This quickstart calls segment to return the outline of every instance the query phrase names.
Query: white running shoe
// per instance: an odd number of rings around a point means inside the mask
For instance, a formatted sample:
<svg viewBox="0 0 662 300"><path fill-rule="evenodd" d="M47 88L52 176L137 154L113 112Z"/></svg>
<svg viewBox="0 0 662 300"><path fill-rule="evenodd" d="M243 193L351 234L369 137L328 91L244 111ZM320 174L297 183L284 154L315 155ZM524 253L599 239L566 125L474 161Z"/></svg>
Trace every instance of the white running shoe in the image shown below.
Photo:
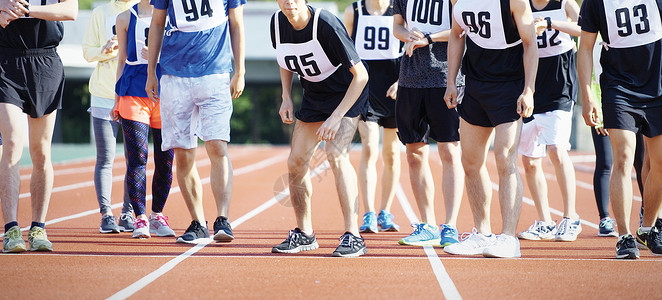
<svg viewBox="0 0 662 300"><path fill-rule="evenodd" d="M168 217L161 215L154 214L150 214L149 219L149 232L156 235L160 237L174 237L175 233L169 225L168 221Z"/></svg>
<svg viewBox="0 0 662 300"><path fill-rule="evenodd" d="M491 234L488 236L478 233L476 229L474 228L471 233L463 233L463 238L459 243L448 245L443 249L446 253L458 255L476 255L483 254L484 249L489 246L495 243L496 239L495 235Z"/></svg>
<svg viewBox="0 0 662 300"><path fill-rule="evenodd" d="M520 232L517 236L521 239L530 240L549 240L554 239L557 231L555 222L553 222L549 225L543 221L534 221L534 223L525 231Z"/></svg>
<svg viewBox="0 0 662 300"><path fill-rule="evenodd" d="M136 219L135 223L134 224L135 228L134 228L132 237L135 238L145 239L151 237L149 232L149 228L146 220L140 219Z"/></svg>
<svg viewBox="0 0 662 300"><path fill-rule="evenodd" d="M501 258L512 258L521 257L520 246L519 240L516 237L504 234L496 235L496 242L492 245L485 248L482 254L486 257Z"/></svg>
<svg viewBox="0 0 662 300"><path fill-rule="evenodd" d="M559 224L557 232L555 238L556 241L566 241L568 242L576 240L579 234L582 230L580 219L574 220L568 218L564 218Z"/></svg>

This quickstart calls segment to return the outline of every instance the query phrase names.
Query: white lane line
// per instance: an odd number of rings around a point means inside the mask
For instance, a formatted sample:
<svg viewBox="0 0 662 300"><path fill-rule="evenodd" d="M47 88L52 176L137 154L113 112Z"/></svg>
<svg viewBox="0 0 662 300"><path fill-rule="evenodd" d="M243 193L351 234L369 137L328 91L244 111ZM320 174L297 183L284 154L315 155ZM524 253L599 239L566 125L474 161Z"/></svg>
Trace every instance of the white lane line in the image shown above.
<svg viewBox="0 0 662 300"><path fill-rule="evenodd" d="M434 273L441 288L443 294L446 299L462 299L460 294L435 251L431 246L423 246L423 247ZM397 184L396 191L396 196L405 214L411 223L418 223L419 221L410 204L400 183Z"/></svg>
<svg viewBox="0 0 662 300"><path fill-rule="evenodd" d="M582 188L592 191L594 190L594 186L592 184L585 182L577 180L576 181L576 186ZM556 175L548 173L545 172L544 175L546 179L550 179L556 181ZM643 200L640 196L632 194L632 200L641 202ZM521 170L521 174L523 174L523 170ZM634 177L633 180L636 180L636 177Z"/></svg>
<svg viewBox="0 0 662 300"><path fill-rule="evenodd" d="M597 229L600 227L596 224L583 219L580 219L580 223L586 225L595 229ZM530 205L534 207L535 207L535 202L530 198L522 196L522 202ZM555 209L550 206L549 209L551 213L561 217L563 217L564 213L562 211ZM499 187L497 183L493 182L492 181L492 186L493 190L498 191Z"/></svg>
<svg viewBox="0 0 662 300"><path fill-rule="evenodd" d="M618 260L612 257L598 258L563 258L541 257L525 257L517 258L517 261L556 261L560 262L573 261L588 261L609 262L630 264L643 261L649 263L654 262L662 264L662 260L656 257L650 256L641 258L634 260ZM159 255L111 254L63 254L55 252L31 252L29 256L40 256L51 257L55 256L64 257L94 257L115 258L119 257L134 258L174 258L180 255ZM273 259L272 255L249 254L243 255L206 254L203 256L190 256L191 259L201 259L205 260L211 258L234 258L243 259L247 258L256 259ZM389 256L382 256L372 255L370 256L362 256L361 260L397 260L401 261L408 260L428 260L428 257L411 257ZM287 256L278 256L278 260L293 259L327 259L338 262L338 258L327 256L308 256L304 257L295 255ZM443 258L446 260L486 260L482 257L455 256Z"/></svg>
<svg viewBox="0 0 662 300"><path fill-rule="evenodd" d="M94 186L94 180L87 181L61 186L55 187L52 189L52 193L62 192L67 191ZM195 162L197 166L205 166L210 164L209 159L204 159ZM125 174L121 175L113 176L112 178L112 182L124 181ZM19 199L28 198L31 196L30 192L19 194ZM154 169L150 169L146 171L146 176L150 176L153 175ZM177 169L173 166L173 172Z"/></svg>
<svg viewBox="0 0 662 300"><path fill-rule="evenodd" d="M211 238L209 240L193 247L184 253L176 257L154 271L127 287L106 299L114 300L119 299L125 299L133 295L172 269L178 264L203 248L211 242ZM285 189L261 205L250 211L230 224L232 228L236 229L239 225L269 208L283 199L289 194L289 188L285 188ZM330 167L326 160L310 173L312 179Z"/></svg>
<svg viewBox="0 0 662 300"><path fill-rule="evenodd" d="M182 254L174 258L154 271L122 290L106 299L125 299L131 296L135 293L155 280L172 269L178 264L182 261L194 254L207 245L212 241L210 240L207 241L194 246Z"/></svg>
<svg viewBox="0 0 662 300"><path fill-rule="evenodd" d="M285 158L288 154L282 154L250 165L235 169L233 172L234 175L243 175L279 162ZM87 211L46 221L44 225L50 225L91 215L98 213L99 209L93 209ZM171 188L169 195L171 195L180 192L179 186ZM110 205L111 209L116 209L123 206L123 202ZM201 178L201 184L206 184L210 183L210 177ZM200 166L201 165L210 164L207 158L207 162L201 161L199 164L196 160L196 165ZM146 202L152 201L153 196L150 194L146 196ZM26 231L30 229L30 226L21 228L21 231ZM148 175L154 171L153 169L148 171ZM1 237L5 236L3 232L0 236ZM114 176L112 180L116 180ZM123 174L122 176L121 175L123 181ZM78 184L74 184L73 186Z"/></svg>

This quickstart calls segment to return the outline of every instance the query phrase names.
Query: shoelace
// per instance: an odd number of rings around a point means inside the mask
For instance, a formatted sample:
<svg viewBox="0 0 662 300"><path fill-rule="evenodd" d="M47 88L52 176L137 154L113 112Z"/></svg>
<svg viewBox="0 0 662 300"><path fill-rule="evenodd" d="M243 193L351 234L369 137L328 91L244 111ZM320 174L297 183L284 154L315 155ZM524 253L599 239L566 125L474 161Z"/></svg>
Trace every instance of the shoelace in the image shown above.
<svg viewBox="0 0 662 300"><path fill-rule="evenodd" d="M200 223L196 222L197 221L192 221L186 231L187 233L192 231L196 233L196 235L204 231L203 228Z"/></svg>
<svg viewBox="0 0 662 300"><path fill-rule="evenodd" d="M110 225L114 223L114 217L112 216L107 216L103 218L103 220L106 225Z"/></svg>
<svg viewBox="0 0 662 300"><path fill-rule="evenodd" d="M474 227L472 230L472 232L463 232L460 238L462 242L469 239L474 235L478 234L477 229Z"/></svg>
<svg viewBox="0 0 662 300"><path fill-rule="evenodd" d="M386 213L380 212L381 213L377 216L377 220L379 224L388 224L392 222L392 216L390 213Z"/></svg>
<svg viewBox="0 0 662 300"><path fill-rule="evenodd" d="M371 223L371 219L372 220L374 215L372 214L366 214L363 218L363 222L366 223Z"/></svg>
<svg viewBox="0 0 662 300"><path fill-rule="evenodd" d="M166 216L157 215L155 219L162 225L164 226L168 226L169 228L168 217Z"/></svg>
<svg viewBox="0 0 662 300"><path fill-rule="evenodd" d="M46 239L46 233L44 229L40 228L38 228L38 229L30 231L28 235L34 239L36 238L39 239Z"/></svg>
<svg viewBox="0 0 662 300"><path fill-rule="evenodd" d="M454 237L457 231L454 228L446 226L445 228L440 231L442 232L444 237ZM447 228L449 229L446 229Z"/></svg>
<svg viewBox="0 0 662 300"><path fill-rule="evenodd" d="M295 230L290 230L288 234L288 238L287 239L288 245L291 245L298 244L300 239L300 235L304 233L300 233L293 231Z"/></svg>
<svg viewBox="0 0 662 300"><path fill-rule="evenodd" d="M559 223L557 234L560 235L564 235L566 232L569 226L568 223L569 219L565 218Z"/></svg>
<svg viewBox="0 0 662 300"><path fill-rule="evenodd" d="M128 222L135 223L135 219L136 220L132 215L128 214L123 214L120 218L120 220L126 220Z"/></svg>
<svg viewBox="0 0 662 300"><path fill-rule="evenodd" d="M142 227L146 227L147 225L147 221L146 221L142 219L137 219L134 224L135 224L136 229L137 228Z"/></svg>
<svg viewBox="0 0 662 300"><path fill-rule="evenodd" d="M610 219L604 219L606 220L602 220L600 224L600 227L611 228L615 227L614 226L613 221Z"/></svg>
<svg viewBox="0 0 662 300"><path fill-rule="evenodd" d="M348 247L352 247L353 245L354 236L350 234L345 234L338 239L341 241L340 245L343 246Z"/></svg>
<svg viewBox="0 0 662 300"><path fill-rule="evenodd" d="M10 239L15 239L22 238L22 234L20 230L10 230L6 232L5 235L6 236Z"/></svg>
<svg viewBox="0 0 662 300"><path fill-rule="evenodd" d="M414 228L414 232L410 235L416 235L420 233L424 228L425 227L425 223L414 223L410 225Z"/></svg>
<svg viewBox="0 0 662 300"><path fill-rule="evenodd" d="M636 244L633 236L632 235L628 235L626 236L625 236L617 242L617 247L619 247L622 245L623 245L627 248L635 248L636 246Z"/></svg>

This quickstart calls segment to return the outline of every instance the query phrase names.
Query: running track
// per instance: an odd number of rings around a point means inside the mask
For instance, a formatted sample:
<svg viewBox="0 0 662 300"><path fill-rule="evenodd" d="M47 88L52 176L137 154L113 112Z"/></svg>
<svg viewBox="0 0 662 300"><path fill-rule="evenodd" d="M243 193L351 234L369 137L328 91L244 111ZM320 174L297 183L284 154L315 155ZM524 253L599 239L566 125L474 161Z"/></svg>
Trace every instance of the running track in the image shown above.
<svg viewBox="0 0 662 300"><path fill-rule="evenodd" d="M320 249L293 255L273 255L270 248L285 239L288 230L296 226L283 181L286 171L287 147L255 146L230 146L230 153L234 169L233 200L230 215L236 239L231 243L193 246L175 243L174 238L132 239L130 233L107 235L98 234L99 216L92 178L94 161L89 159L55 165L55 187L48 215L47 230L56 251L49 253L0 254L0 263L4 277L1 299L35 298L54 299L150 299L337 298L450 299L519 298L556 299L573 298L596 299L635 297L644 299L660 298L659 279L662 274L662 258L655 258L648 250L641 251L641 259L630 261L614 260L616 238L597 238L598 217L592 192L592 163L589 155L574 152L577 172L577 211L584 220L582 233L576 242L522 241L522 259L490 259L479 257L458 257L445 254L441 248L399 246L397 240L412 231L408 224L416 221L418 213L410 188L404 153L400 185L392 210L401 229L399 233L365 234L369 254L359 258L336 258L329 256L337 245L343 226L332 174L318 152L313 159L319 166L313 174L313 218ZM191 220L175 180L165 212L178 235L183 233ZM209 164L203 146L198 151L197 163L203 183L206 216L211 226L216 212L209 184ZM29 168L22 168L19 225L26 226L30 223ZM431 149L430 161L437 184L435 204L438 222L443 222L444 208L440 187L441 165L435 150ZM113 189L114 213L119 215L124 165L123 157L115 160ZM549 179L550 203L554 213L561 213L563 207L550 163L544 166ZM517 231L525 230L538 217L531 200L525 197ZM460 232L471 231L473 222L466 195L461 207L458 225ZM491 210L493 231L500 231L501 223L498 201L495 197ZM491 153L488 165L493 183L497 180L493 157ZM632 216L633 229L638 220L639 201L635 200ZM360 147L355 145L351 154L353 165L358 165ZM153 167L148 164L148 192ZM525 185L524 196L530 195Z"/></svg>

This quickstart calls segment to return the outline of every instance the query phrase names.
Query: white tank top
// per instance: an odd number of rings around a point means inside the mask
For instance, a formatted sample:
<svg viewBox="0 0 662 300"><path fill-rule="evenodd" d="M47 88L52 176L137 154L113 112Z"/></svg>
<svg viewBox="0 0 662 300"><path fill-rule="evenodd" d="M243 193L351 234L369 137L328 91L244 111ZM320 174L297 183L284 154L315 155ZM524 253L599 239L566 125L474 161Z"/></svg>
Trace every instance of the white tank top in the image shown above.
<svg viewBox="0 0 662 300"><path fill-rule="evenodd" d="M332 64L327 56L318 40L317 31L319 15L322 9L316 8L313 17L312 40L302 43L281 43L280 39L279 24L279 10L274 19L277 62L281 68L297 73L300 79L304 79L311 82L320 82L332 75L339 67Z"/></svg>
<svg viewBox="0 0 662 300"><path fill-rule="evenodd" d="M437 32L451 29L452 21L450 17L451 9L449 0L408 0L406 10L406 24L409 29L416 28L422 32Z"/></svg>
<svg viewBox="0 0 662 300"><path fill-rule="evenodd" d="M180 1L176 0L171 2L175 18L175 22L170 24L172 27L168 33L173 31L194 32L203 31L223 25L227 22L227 18L224 7L223 0L184 0Z"/></svg>
<svg viewBox="0 0 662 300"><path fill-rule="evenodd" d="M152 17L139 17L139 14L131 7L129 9L134 16L136 20L134 30L134 41L126 41L132 44L128 47L133 47L133 51L135 51L136 59L135 61L130 61L128 55L127 58L126 63L130 65L148 64L148 60L142 57L141 52L144 46L146 46L148 36L148 32L151 22Z"/></svg>
<svg viewBox="0 0 662 300"><path fill-rule="evenodd" d="M357 1L358 15L355 36L355 47L361 59L368 60L387 60L397 58L401 56L400 47L400 42L393 34L393 16L380 16L363 14L363 9L361 5L361 1Z"/></svg>
<svg viewBox="0 0 662 300"><path fill-rule="evenodd" d="M656 41L662 39L662 23L658 6L655 0L613 0L604 2L605 13L609 38L609 47L618 48L627 48L645 45Z"/></svg>
<svg viewBox="0 0 662 300"><path fill-rule="evenodd" d="M538 51L539 57L543 58L562 54L574 48L574 42L569 34L555 29L546 29L537 37L538 45ZM561 0L561 9L557 9L538 11L533 12L534 19L538 17L550 17L552 20L567 21L568 17L565 8L567 0Z"/></svg>
<svg viewBox="0 0 662 300"><path fill-rule="evenodd" d="M506 49L521 44L521 38L512 43L508 43L505 35L503 17L501 14L501 1L495 0L458 0L453 8L453 16L469 38L476 44L482 48L487 49Z"/></svg>

